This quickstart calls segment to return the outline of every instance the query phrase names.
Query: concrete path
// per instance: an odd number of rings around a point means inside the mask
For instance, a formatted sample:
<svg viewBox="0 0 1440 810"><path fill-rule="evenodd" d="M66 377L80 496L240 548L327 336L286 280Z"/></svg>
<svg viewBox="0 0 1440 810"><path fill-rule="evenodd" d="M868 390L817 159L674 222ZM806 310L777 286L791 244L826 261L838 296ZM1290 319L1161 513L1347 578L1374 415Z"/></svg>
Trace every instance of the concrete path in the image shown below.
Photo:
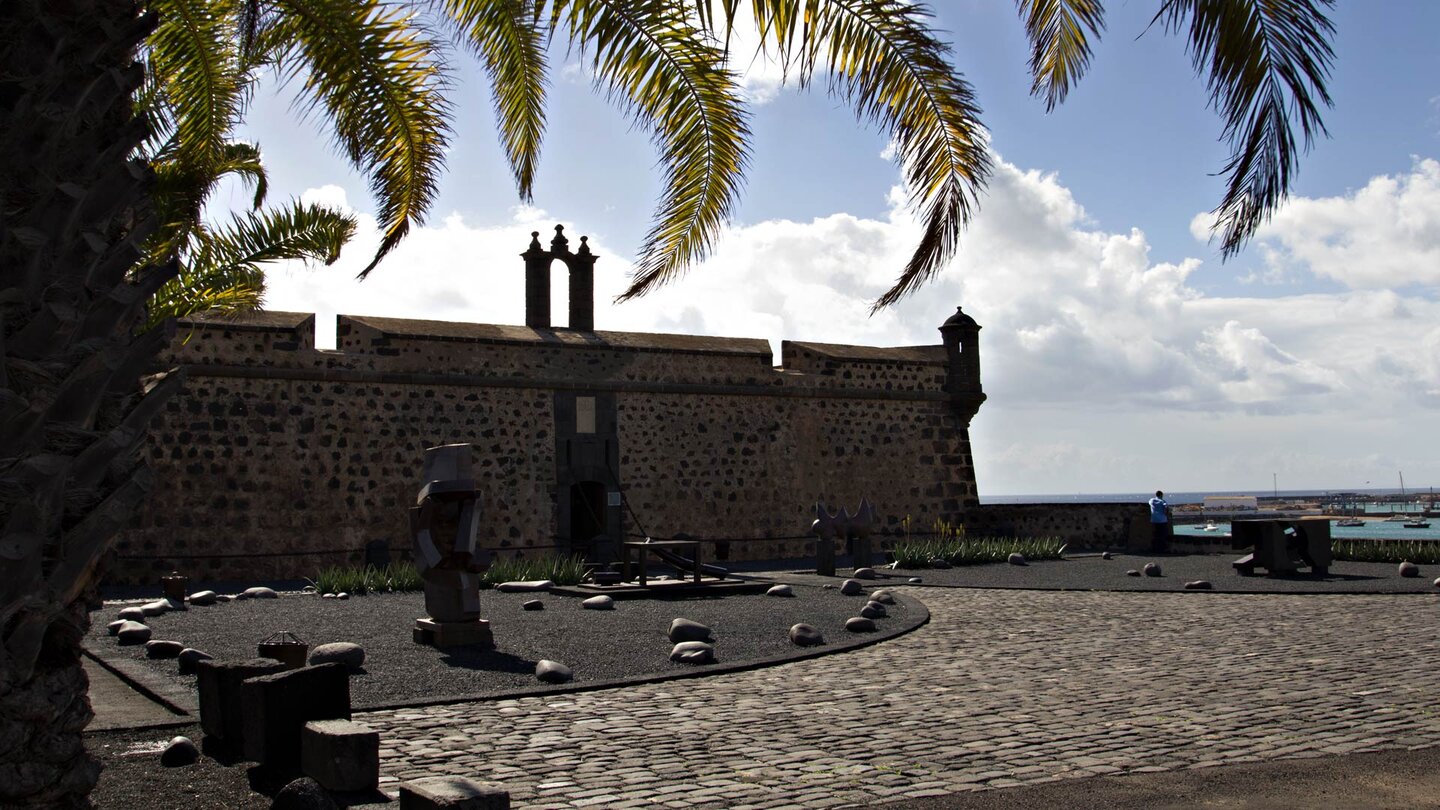
<svg viewBox="0 0 1440 810"><path fill-rule="evenodd" d="M518 808L630 807L721 808L821 808L943 796L972 790L1044 784L1102 774L1147 773L1440 745L1440 596L1310 596L992 591L911 588L932 610L932 624L912 634L861 651L732 675L566 695L370 713L356 717L382 731L382 789L393 792L397 780L435 774L457 774L504 783Z"/></svg>
<svg viewBox="0 0 1440 810"><path fill-rule="evenodd" d="M196 718L177 714L139 691L88 655L81 657L83 668L88 680L88 695L95 717L86 727L87 731L160 727L192 723Z"/></svg>

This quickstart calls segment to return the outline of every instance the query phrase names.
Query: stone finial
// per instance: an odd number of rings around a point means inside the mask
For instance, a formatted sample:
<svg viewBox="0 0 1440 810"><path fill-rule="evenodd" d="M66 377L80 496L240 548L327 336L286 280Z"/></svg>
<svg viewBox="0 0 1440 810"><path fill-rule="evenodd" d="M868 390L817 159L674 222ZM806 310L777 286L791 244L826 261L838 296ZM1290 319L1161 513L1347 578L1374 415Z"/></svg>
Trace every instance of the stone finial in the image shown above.
<svg viewBox="0 0 1440 810"><path fill-rule="evenodd" d="M580 247L577 252L577 255L582 256L590 256L591 252L588 243L588 236L582 235L580 239L581 243Z"/></svg>
<svg viewBox="0 0 1440 810"><path fill-rule="evenodd" d="M540 251L544 249L538 239L539 233L538 231L532 231L531 235L532 239L528 247L528 250L533 251Z"/></svg>
<svg viewBox="0 0 1440 810"><path fill-rule="evenodd" d="M563 234L564 226L558 223L555 227L556 236L551 240L551 253L557 255L562 255L569 252L568 245L568 240Z"/></svg>

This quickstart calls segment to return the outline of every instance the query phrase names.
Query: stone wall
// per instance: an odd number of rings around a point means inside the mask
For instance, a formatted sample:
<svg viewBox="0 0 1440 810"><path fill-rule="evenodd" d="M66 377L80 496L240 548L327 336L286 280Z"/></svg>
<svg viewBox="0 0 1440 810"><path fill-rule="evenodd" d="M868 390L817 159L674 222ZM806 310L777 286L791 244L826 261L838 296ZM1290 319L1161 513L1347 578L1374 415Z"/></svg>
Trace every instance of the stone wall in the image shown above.
<svg viewBox="0 0 1440 810"><path fill-rule="evenodd" d="M419 487L420 455L429 446L467 441L475 447L475 472L482 494L482 543L493 552L531 554L576 548L564 516L579 510L569 481L578 471L624 497L625 508L611 511L606 533L666 538L680 532L711 541L704 553L738 559L802 556L814 549L804 536L816 500L853 509L865 495L891 527L906 515L927 524L937 516L958 522L978 502L966 420L946 390L946 353L941 346L888 349L785 342L780 369L773 368L768 342L756 340L340 317L336 350L315 350L313 315L266 312L242 321L183 322L166 366L185 366L189 382L152 427L146 451L159 479L149 504L117 542L110 582L148 582L173 569L203 580L310 577L323 566L360 562L366 544L382 540L398 553L408 549L407 511ZM576 435L576 398L595 403L602 413L600 435ZM590 452L585 467L568 456Z"/></svg>
<svg viewBox="0 0 1440 810"><path fill-rule="evenodd" d="M1148 505L1141 503L1039 503L981 505L967 511L965 523L967 533L972 536L993 535L1028 537L1059 537L1073 549L1147 549L1151 540Z"/></svg>

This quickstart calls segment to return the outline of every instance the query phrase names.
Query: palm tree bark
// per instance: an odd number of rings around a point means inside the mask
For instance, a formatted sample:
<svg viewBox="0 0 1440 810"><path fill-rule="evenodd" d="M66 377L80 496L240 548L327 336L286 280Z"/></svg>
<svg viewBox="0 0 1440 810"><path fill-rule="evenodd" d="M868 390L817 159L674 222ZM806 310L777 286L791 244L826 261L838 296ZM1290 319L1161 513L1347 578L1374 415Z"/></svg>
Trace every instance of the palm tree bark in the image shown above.
<svg viewBox="0 0 1440 810"><path fill-rule="evenodd" d="M81 733L92 716L79 656L97 569L117 528L123 526L149 489L149 472L135 456L149 418L181 381L175 374L140 382L167 340L163 329L136 338L148 296L174 273L174 266L134 268L142 241L152 230L149 169L129 157L146 132L132 114L132 95L143 75L134 55L152 23L133 0L6 0L0 7L0 357L0 687L0 807L86 807L100 767L85 753Z"/></svg>

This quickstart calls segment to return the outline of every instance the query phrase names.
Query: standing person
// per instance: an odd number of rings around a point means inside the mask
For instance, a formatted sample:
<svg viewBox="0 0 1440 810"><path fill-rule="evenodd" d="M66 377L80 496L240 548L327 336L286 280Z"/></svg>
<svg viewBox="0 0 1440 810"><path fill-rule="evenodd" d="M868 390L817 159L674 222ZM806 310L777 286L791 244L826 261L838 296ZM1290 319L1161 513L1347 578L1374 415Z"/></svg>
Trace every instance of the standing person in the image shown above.
<svg viewBox="0 0 1440 810"><path fill-rule="evenodd" d="M1157 490L1154 497L1149 500L1150 520L1152 527L1152 553L1164 553L1168 551L1169 532L1170 528L1168 510L1168 504L1164 499L1163 491Z"/></svg>

